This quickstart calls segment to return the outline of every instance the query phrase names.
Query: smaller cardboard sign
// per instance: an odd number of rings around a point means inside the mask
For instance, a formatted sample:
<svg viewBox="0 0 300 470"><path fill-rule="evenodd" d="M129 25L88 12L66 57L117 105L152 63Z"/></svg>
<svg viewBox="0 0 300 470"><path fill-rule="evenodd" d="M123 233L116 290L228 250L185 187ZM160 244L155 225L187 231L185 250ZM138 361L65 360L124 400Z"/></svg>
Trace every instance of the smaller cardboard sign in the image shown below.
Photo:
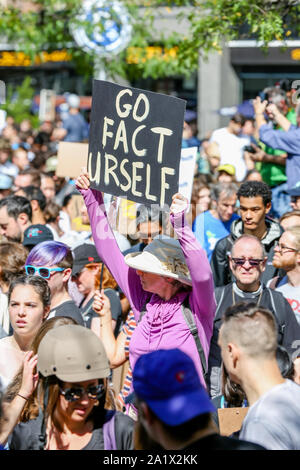
<svg viewBox="0 0 300 470"><path fill-rule="evenodd" d="M56 171L56 176L62 177L77 178L81 173L83 167L87 168L88 147L88 143L61 142L59 142L58 151L58 161Z"/></svg>
<svg viewBox="0 0 300 470"><path fill-rule="evenodd" d="M192 190L193 186L195 166L198 148L196 147L191 147L187 148L183 148L181 151L181 156L179 172L179 187L178 191L190 201L191 201Z"/></svg>
<svg viewBox="0 0 300 470"><path fill-rule="evenodd" d="M218 414L220 434L224 436L229 436L235 432L239 431L241 429L243 421L248 411L249 407L235 407L231 408L218 408Z"/></svg>

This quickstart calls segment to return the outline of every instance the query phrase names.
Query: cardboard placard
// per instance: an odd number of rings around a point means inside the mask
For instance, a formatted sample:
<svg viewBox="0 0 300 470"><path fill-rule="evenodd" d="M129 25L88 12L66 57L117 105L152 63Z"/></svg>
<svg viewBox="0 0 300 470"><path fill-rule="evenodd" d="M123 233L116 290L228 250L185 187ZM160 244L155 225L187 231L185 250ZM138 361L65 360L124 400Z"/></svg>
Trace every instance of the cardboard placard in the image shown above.
<svg viewBox="0 0 300 470"><path fill-rule="evenodd" d="M220 434L224 436L229 436L233 433L240 430L242 426L243 421L248 411L249 407L234 407L232 408L220 408L217 410L218 412Z"/></svg>
<svg viewBox="0 0 300 470"><path fill-rule="evenodd" d="M58 161L56 171L56 175L61 177L65 177L76 178L80 175L83 167L87 168L88 147L88 143L61 142L59 142L58 151L58 156L57 154Z"/></svg>
<svg viewBox="0 0 300 470"><path fill-rule="evenodd" d="M198 148L199 147L190 147L188 148L183 148L181 151L180 169L179 176L179 192L189 200L190 203L191 199L194 178L195 166Z"/></svg>
<svg viewBox="0 0 300 470"><path fill-rule="evenodd" d="M92 187L106 193L125 198L132 201L148 205L157 204L161 207L171 204L172 195L178 191L179 171L183 125L185 106L185 101L177 98L134 88L126 87L105 81L93 80L93 87L92 108L89 137L88 168Z"/></svg>

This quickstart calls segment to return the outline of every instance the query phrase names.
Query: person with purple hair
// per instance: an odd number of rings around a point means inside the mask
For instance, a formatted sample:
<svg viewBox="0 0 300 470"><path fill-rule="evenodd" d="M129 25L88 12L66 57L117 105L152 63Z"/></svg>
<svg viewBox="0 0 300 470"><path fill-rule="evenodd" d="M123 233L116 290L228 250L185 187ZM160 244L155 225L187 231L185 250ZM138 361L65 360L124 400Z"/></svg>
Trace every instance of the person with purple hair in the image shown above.
<svg viewBox="0 0 300 470"><path fill-rule="evenodd" d="M71 250L68 246L63 243L55 241L46 241L38 244L31 250L26 260L25 270L28 275L37 275L47 280L51 293L51 300L49 318L53 317L64 316L71 317L80 325L85 326L80 310L72 299L68 291L68 283L72 272L73 258Z"/></svg>

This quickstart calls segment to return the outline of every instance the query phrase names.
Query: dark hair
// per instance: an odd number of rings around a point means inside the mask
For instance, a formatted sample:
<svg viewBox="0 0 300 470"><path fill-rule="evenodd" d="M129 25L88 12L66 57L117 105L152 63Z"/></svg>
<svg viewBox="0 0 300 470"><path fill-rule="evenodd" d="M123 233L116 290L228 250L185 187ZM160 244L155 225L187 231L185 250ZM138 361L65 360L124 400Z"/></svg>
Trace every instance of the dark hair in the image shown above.
<svg viewBox="0 0 300 470"><path fill-rule="evenodd" d="M46 205L46 198L42 191L37 187L33 185L32 185L20 188L25 194L27 199L30 201L34 201L33 200L37 201L39 206L42 212L45 209Z"/></svg>
<svg viewBox="0 0 300 470"><path fill-rule="evenodd" d="M20 276L14 279L11 283L9 287L8 294L8 304L10 303L10 299L14 288L20 285L28 286L32 286L36 292L39 296L42 302L44 307L50 306L51 298L51 294L49 286L47 281L40 276L28 275L23 275L25 276Z"/></svg>
<svg viewBox="0 0 300 470"><path fill-rule="evenodd" d="M245 392L243 390L240 385L236 383L231 380L227 371L223 363L222 364L222 392L226 401L229 406L240 407L242 406L243 402L246 398Z"/></svg>
<svg viewBox="0 0 300 470"><path fill-rule="evenodd" d="M257 181L247 181L243 183L242 183L237 193L238 199L242 197L249 198L253 198L259 196L262 198L264 206L268 205L267 204L271 203L272 199L272 194L271 190L267 184L263 182Z"/></svg>
<svg viewBox="0 0 300 470"><path fill-rule="evenodd" d="M231 118L230 120L238 124L244 125L246 120L244 115L243 115L240 113L235 113Z"/></svg>
<svg viewBox="0 0 300 470"><path fill-rule="evenodd" d="M276 354L276 358L278 366L283 377L288 379L293 380L294 374L294 365L292 360L288 352L283 346L279 345L277 347Z"/></svg>
<svg viewBox="0 0 300 470"><path fill-rule="evenodd" d="M41 182L40 172L37 169L33 168L29 168L27 169L26 169L19 171L18 175L30 175L32 179L32 185L38 187L39 189Z"/></svg>
<svg viewBox="0 0 300 470"><path fill-rule="evenodd" d="M22 196L13 195L5 197L1 200L0 201L0 209L4 207L8 208L7 209L8 217L12 217L16 220L21 213L25 213L30 221L32 220L32 210L30 202L27 198L26 198Z"/></svg>
<svg viewBox="0 0 300 470"><path fill-rule="evenodd" d="M0 243L0 263L2 268L0 278L4 283L9 285L17 276L25 274L24 266L28 255L28 251L22 244L10 241L7 241Z"/></svg>
<svg viewBox="0 0 300 470"><path fill-rule="evenodd" d="M61 206L53 201L52 200L47 202L45 207L44 212L45 219L47 223L55 222L57 221L57 217L59 217Z"/></svg>

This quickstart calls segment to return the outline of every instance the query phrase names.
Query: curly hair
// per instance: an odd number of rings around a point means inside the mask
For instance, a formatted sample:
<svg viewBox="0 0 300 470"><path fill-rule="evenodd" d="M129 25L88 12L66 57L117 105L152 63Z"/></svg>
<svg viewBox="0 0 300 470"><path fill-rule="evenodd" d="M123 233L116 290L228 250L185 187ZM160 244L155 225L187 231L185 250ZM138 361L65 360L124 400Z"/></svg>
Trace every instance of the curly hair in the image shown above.
<svg viewBox="0 0 300 470"><path fill-rule="evenodd" d="M242 183L237 193L237 194L239 201L241 197L250 198L258 197L259 195L262 199L265 206L270 203L271 203L272 198L272 194L271 190L267 184L263 182L257 181L247 181L243 183Z"/></svg>

